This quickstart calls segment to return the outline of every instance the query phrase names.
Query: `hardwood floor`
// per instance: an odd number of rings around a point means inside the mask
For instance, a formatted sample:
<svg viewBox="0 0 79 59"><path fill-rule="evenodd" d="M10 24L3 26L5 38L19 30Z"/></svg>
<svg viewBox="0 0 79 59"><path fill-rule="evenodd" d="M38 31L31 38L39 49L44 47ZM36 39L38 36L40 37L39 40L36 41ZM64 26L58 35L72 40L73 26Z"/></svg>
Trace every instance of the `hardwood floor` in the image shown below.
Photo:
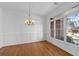
<svg viewBox="0 0 79 59"><path fill-rule="evenodd" d="M40 41L42 42L38 42L26 44L16 45L12 46L4 47L0 49L0 55L3 56L70 56L72 55L63 50L50 43L46 41Z"/></svg>

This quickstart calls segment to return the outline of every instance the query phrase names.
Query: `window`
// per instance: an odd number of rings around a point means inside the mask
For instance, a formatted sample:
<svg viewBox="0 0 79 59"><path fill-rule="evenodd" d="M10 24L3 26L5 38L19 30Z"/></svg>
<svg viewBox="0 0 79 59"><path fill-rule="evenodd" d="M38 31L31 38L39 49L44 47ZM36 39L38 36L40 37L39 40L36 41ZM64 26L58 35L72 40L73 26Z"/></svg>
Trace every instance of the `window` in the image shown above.
<svg viewBox="0 0 79 59"><path fill-rule="evenodd" d="M60 40L64 40L64 37L63 34L64 32L63 32L63 19L58 19L58 20L55 20L50 22L50 31L51 31L51 37L54 37L55 36L55 38ZM54 31L54 28L55 28L55 31ZM55 27L54 27L55 26Z"/></svg>
<svg viewBox="0 0 79 59"><path fill-rule="evenodd" d="M70 14L69 12L70 15L67 14L63 16L66 18L61 17L63 18L57 18L53 19L53 22L51 17L50 25L51 37L53 37L57 40L60 40L64 42L64 41L69 43L79 45L79 12L75 11L77 12L73 12ZM67 15L68 15L68 16L67 17Z"/></svg>
<svg viewBox="0 0 79 59"><path fill-rule="evenodd" d="M78 45L79 45L79 13L78 13L71 15L67 16L67 31L66 32L67 42L72 43Z"/></svg>
<svg viewBox="0 0 79 59"><path fill-rule="evenodd" d="M59 19L60 20L56 20L56 39L64 40L63 31L63 20Z"/></svg>
<svg viewBox="0 0 79 59"><path fill-rule="evenodd" d="M51 33L51 37L54 37L54 22L53 20L50 24Z"/></svg>
<svg viewBox="0 0 79 59"><path fill-rule="evenodd" d="M56 39L60 39L60 20L56 20Z"/></svg>

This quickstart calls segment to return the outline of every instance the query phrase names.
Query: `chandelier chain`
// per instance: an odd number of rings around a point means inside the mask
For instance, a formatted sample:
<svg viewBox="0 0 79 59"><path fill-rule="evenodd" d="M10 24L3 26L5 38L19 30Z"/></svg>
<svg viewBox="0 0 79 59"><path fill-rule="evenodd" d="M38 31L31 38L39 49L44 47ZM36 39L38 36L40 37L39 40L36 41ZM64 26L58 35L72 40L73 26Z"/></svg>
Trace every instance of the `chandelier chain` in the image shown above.
<svg viewBox="0 0 79 59"><path fill-rule="evenodd" d="M30 13L31 9L30 11L31 7L31 3L29 1L29 20L31 17L30 18L31 14L30 16L31 11Z"/></svg>

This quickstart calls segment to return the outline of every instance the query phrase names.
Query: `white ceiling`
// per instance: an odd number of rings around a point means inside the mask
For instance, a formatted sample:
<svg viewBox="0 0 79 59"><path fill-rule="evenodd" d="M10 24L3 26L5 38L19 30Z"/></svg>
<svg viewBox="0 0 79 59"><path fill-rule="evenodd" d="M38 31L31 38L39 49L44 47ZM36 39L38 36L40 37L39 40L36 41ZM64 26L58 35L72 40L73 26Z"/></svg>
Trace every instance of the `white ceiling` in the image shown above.
<svg viewBox="0 0 79 59"><path fill-rule="evenodd" d="M46 14L53 9L54 9L58 6L62 4L63 3L59 3L49 2L31 2L31 13L33 14L42 15L42 16ZM0 2L0 8L6 8L15 10L19 10L28 12L28 2Z"/></svg>
<svg viewBox="0 0 79 59"><path fill-rule="evenodd" d="M57 13L55 12L57 8L59 8L64 5L65 8L64 9L68 7L66 6L71 6L72 5L71 1L70 3L66 2L31 2L31 13L34 14L43 16L48 14L48 12L49 14L51 10L53 13ZM28 12L28 2L0 2L0 8L5 8L14 10L18 10ZM62 9L63 11L63 7L60 11L58 10L59 13Z"/></svg>

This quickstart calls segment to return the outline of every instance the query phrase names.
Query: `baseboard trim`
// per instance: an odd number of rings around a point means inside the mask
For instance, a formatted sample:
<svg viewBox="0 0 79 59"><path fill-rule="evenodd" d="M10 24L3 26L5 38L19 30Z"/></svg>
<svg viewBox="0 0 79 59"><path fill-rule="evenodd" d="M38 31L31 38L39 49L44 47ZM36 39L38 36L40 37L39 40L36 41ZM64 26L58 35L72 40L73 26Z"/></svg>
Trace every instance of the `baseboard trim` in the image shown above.
<svg viewBox="0 0 79 59"><path fill-rule="evenodd" d="M6 47L13 46L23 44L29 44L37 42L45 41L47 40L40 40L38 41L27 42L19 43L13 44L5 45L2 47Z"/></svg>

